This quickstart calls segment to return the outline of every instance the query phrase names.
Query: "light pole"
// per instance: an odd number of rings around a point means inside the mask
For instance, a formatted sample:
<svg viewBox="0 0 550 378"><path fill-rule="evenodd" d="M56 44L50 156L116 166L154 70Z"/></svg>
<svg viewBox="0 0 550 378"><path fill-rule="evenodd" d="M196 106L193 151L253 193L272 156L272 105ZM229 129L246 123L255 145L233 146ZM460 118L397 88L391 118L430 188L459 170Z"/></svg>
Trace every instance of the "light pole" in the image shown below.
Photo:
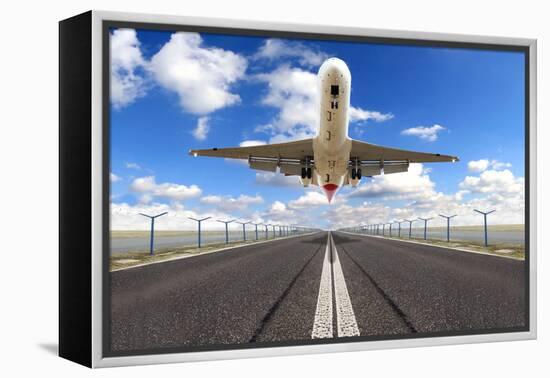
<svg viewBox="0 0 550 378"><path fill-rule="evenodd" d="M246 222L242 222L236 221L236 223L241 224L243 228L243 241L246 241L246 227L245 229L246 224L250 224L251 223L250 221Z"/></svg>
<svg viewBox="0 0 550 378"><path fill-rule="evenodd" d="M450 242L450 219L456 217L456 214L451 216L447 216L442 214L439 214L440 217L446 218L447 222L447 242Z"/></svg>
<svg viewBox="0 0 550 378"><path fill-rule="evenodd" d="M404 221L399 221L397 222L398 224L398 238L402 237L401 236L400 233L401 235L401 223Z"/></svg>
<svg viewBox="0 0 550 378"><path fill-rule="evenodd" d="M257 223L252 223L255 227L255 240L258 240L258 225L261 225L261 223L255 224Z"/></svg>
<svg viewBox="0 0 550 378"><path fill-rule="evenodd" d="M483 215L484 217L484 233L485 247L489 246L488 245L487 224L487 215L492 213L496 211L497 210L493 210L486 212L481 211L476 209L475 209L473 210Z"/></svg>
<svg viewBox="0 0 550 378"><path fill-rule="evenodd" d="M420 218L420 217L417 219L424 221L424 240L427 240L427 223L428 221L434 219L432 218Z"/></svg>
<svg viewBox="0 0 550 378"><path fill-rule="evenodd" d="M138 213L141 215L151 219L151 223L150 240L150 255L153 255L154 253L154 225L155 219L166 214L167 214L167 212L163 212L163 213L153 216L148 215L143 213Z"/></svg>
<svg viewBox="0 0 550 378"><path fill-rule="evenodd" d="M414 220L409 220L405 219L404 222L409 222L409 239L411 239L412 227L412 222L413 224Z"/></svg>
<svg viewBox="0 0 550 378"><path fill-rule="evenodd" d="M224 223L225 225L225 242L227 245L229 241L228 234L228 224L234 222L235 220L234 218L233 220L227 221L217 220L217 222Z"/></svg>
<svg viewBox="0 0 550 378"><path fill-rule="evenodd" d="M200 250L201 246L201 223L206 220L212 218L210 217L203 218L201 219L197 219L189 217L187 218L198 222L198 247Z"/></svg>

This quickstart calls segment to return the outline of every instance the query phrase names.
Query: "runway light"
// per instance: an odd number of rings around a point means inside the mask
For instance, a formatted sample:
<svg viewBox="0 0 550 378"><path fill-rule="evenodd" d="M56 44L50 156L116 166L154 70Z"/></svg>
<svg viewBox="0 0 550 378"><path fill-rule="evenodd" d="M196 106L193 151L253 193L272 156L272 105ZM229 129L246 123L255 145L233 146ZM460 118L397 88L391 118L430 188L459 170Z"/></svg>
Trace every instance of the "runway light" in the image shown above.
<svg viewBox="0 0 550 378"><path fill-rule="evenodd" d="M484 244L486 248L488 245L487 226L487 215L488 215L496 211L497 210L493 210L486 212L475 209L473 210L483 215L484 217Z"/></svg>
<svg viewBox="0 0 550 378"><path fill-rule="evenodd" d="M201 219L197 219L190 217L187 218L196 221L198 224L198 247L200 250L201 246L201 223L211 218L212 217L206 217Z"/></svg>
<svg viewBox="0 0 550 378"><path fill-rule="evenodd" d="M151 219L151 223L150 240L150 255L154 255L154 227L155 219L162 216L167 214L167 211L162 213L154 216L145 214L144 213L140 213L138 214L148 218Z"/></svg>

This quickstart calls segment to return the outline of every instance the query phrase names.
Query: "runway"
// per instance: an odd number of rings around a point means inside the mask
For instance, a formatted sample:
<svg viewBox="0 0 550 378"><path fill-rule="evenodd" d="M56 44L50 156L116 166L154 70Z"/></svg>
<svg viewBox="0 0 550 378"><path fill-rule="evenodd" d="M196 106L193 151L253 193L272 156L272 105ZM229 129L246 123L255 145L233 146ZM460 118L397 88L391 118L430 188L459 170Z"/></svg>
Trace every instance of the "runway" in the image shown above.
<svg viewBox="0 0 550 378"><path fill-rule="evenodd" d="M421 334L475 330L512 329L525 326L525 270L523 261L457 251L438 247L336 232L315 234L237 248L195 257L134 268L110 273L111 289L111 349L115 353L182 347L210 347L218 345L294 341L302 342L326 338L383 336Z"/></svg>

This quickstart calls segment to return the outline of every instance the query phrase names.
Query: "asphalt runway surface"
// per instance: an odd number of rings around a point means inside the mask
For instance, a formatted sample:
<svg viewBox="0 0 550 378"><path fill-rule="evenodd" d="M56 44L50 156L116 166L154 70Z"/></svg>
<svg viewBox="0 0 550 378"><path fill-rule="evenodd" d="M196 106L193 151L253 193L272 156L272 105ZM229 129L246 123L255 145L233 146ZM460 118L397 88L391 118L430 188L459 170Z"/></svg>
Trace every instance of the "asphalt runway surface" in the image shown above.
<svg viewBox="0 0 550 378"><path fill-rule="evenodd" d="M128 269L110 273L111 287L111 350L115 353L185 347L207 347L273 342L297 342L315 339L366 336L389 336L464 331L516 329L525 325L524 261L470 253L393 240L335 232L320 232L315 234L257 244L189 258Z"/></svg>

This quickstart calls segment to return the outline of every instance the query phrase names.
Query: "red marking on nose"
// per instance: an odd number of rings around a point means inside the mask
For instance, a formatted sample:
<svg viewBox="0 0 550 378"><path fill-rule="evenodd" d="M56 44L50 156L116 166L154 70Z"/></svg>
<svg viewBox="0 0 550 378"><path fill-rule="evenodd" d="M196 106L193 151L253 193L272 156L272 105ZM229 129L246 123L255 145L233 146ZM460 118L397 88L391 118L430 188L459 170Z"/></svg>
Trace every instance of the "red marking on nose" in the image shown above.
<svg viewBox="0 0 550 378"><path fill-rule="evenodd" d="M339 187L338 185L332 184L327 184L322 186L328 199L329 203L333 200L332 199L334 196Z"/></svg>

